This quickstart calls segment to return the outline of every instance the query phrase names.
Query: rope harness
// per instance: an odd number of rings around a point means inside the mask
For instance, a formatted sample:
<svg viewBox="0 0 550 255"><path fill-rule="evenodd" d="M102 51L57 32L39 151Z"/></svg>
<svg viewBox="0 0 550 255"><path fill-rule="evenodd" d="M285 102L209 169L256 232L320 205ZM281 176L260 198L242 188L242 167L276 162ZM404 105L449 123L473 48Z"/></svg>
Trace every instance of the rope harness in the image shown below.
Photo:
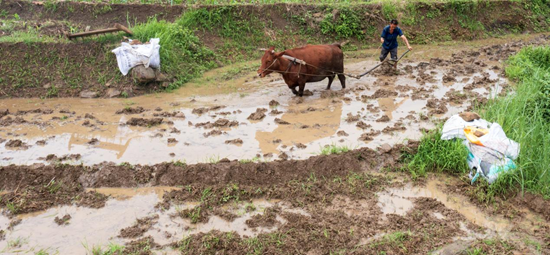
<svg viewBox="0 0 550 255"><path fill-rule="evenodd" d="M354 78L359 79L364 76L371 72L380 66L385 62L395 62L395 66L410 50L405 51L397 60L393 60L389 59L383 61L374 67L361 74L357 75L347 73L337 72L320 68L305 62L306 61L287 55L280 56L290 61L289 62L288 67L282 74L297 74L297 77L300 78L300 74L307 76L322 77L327 77L337 75L343 75ZM328 75L317 75L313 74L301 73L302 65L312 67L322 71L332 73ZM279 72L280 70L269 69L277 62L278 58L276 58L268 67L262 70L262 73L266 71ZM290 72L290 68L294 65L299 65L298 72Z"/></svg>

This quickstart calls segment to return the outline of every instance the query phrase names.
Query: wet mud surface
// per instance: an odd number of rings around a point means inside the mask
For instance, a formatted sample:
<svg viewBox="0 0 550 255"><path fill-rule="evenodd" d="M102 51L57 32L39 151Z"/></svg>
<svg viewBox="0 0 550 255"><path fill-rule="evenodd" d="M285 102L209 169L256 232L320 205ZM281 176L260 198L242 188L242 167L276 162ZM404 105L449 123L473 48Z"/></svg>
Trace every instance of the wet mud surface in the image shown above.
<svg viewBox="0 0 550 255"><path fill-rule="evenodd" d="M248 94L188 97L184 92L139 97L129 100L109 99L18 100L8 99L0 101L0 209L0 251L7 254L34 253L41 249L60 254L84 254L93 246L107 247L109 243L125 245L123 253L158 254L168 253L213 254L222 250L228 254L377 254L382 251L388 254L465 254L474 249L503 254L544 254L550 252L549 202L534 194L511 194L488 206L476 197L483 190L458 177L438 175L415 181L401 171L401 153L414 153L422 130L434 128L435 122L465 111L473 104L509 91L510 85L503 75L502 61L527 43L511 42L505 45L487 46L475 51L461 51L424 60L406 59L394 69L389 66L359 80L348 79L348 90L323 91L325 82L307 84L311 96L294 97L278 76L248 81ZM350 73L358 73L374 63L368 59L345 65ZM346 146L352 150L340 154L318 155L325 146ZM546 43L545 38L532 43Z"/></svg>
<svg viewBox="0 0 550 255"><path fill-rule="evenodd" d="M325 145L344 146L352 148L368 147L374 149L385 143L392 145L407 139L419 139L422 130L434 127L433 121L472 109L472 105L486 102L488 98L507 93L511 87L503 74L502 62L511 54L526 45L547 43L546 37L539 37L529 42L515 42L483 47L477 50L463 51L426 59L405 58L389 73L383 68L359 80L348 78L348 89L327 91L323 89L326 81L308 84L307 88L313 95L300 98L291 94L278 73L264 79L246 79L242 86L246 88L245 92L236 94L203 96L188 96L185 88L175 93L143 96L130 99L96 99L92 100L74 99L5 99L0 102L0 155L3 165L15 164L54 163L61 160L45 160L52 154L61 159L64 155L80 154L80 158L69 158L61 161L89 165L105 162L151 164L175 160L196 163L222 159L273 160L262 156L270 153L276 155L284 153L290 159L304 159L319 153ZM345 66L350 73L357 73L377 63L359 59ZM338 131L344 131L348 136L339 136Z"/></svg>

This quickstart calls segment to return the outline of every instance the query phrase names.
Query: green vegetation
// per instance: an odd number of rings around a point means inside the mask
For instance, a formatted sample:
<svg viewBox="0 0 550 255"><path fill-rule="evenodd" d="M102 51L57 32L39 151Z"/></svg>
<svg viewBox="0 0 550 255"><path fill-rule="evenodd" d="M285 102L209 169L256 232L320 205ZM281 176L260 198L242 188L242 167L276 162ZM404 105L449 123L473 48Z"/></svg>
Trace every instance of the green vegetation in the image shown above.
<svg viewBox="0 0 550 255"><path fill-rule="evenodd" d="M417 151L413 156L406 151L404 151L403 161L407 163L405 170L409 171L414 178L425 176L427 172L439 172L444 171L454 173L465 173L469 170L466 160L468 153L468 151L461 141L445 141L440 139L441 135L440 131L442 126L441 125L435 130L431 131L423 136Z"/></svg>
<svg viewBox="0 0 550 255"><path fill-rule="evenodd" d="M508 177L505 183L496 183L497 188L503 189L502 185L511 186L519 184L521 188L550 197L550 174L549 170L550 162L550 115L550 47L530 47L522 49L518 54L510 58L506 70L507 76L517 82L514 94L492 101L481 109L484 117L489 121L496 122L500 124L509 138L520 143L521 147L520 155L517 161L518 165L518 170Z"/></svg>
<svg viewBox="0 0 550 255"><path fill-rule="evenodd" d="M541 193L546 197L550 197L550 174L548 166L550 165L550 105L550 47L528 47L523 49L516 55L509 58L506 73L509 78L517 81L515 93L489 101L486 105L480 106L477 110L486 121L499 123L508 137L521 145L520 155L516 161L518 169L508 174L501 175L496 182L489 186L482 183L478 185L485 185L483 193L489 196L477 197L481 201L493 201L490 196L499 194L504 195L510 190L518 187L535 193ZM417 153L413 155L405 153L403 160L408 163L406 170L410 171L413 176L424 176L427 171L443 171L455 173L463 173L467 171L466 159L467 151L459 141L442 141L440 131L434 131L425 135L422 139Z"/></svg>
<svg viewBox="0 0 550 255"><path fill-rule="evenodd" d="M397 231L383 236L381 239L376 241L369 245L374 249L379 249L376 247L385 246L389 246L393 248L396 248L406 254L407 250L403 244L403 242L409 239L409 238L414 235L409 231L405 232L399 231Z"/></svg>
<svg viewBox="0 0 550 255"><path fill-rule="evenodd" d="M350 149L349 147L344 145L342 146L340 146L332 144L332 145L327 146L323 147L319 153L320 155L339 154L344 152L348 152Z"/></svg>

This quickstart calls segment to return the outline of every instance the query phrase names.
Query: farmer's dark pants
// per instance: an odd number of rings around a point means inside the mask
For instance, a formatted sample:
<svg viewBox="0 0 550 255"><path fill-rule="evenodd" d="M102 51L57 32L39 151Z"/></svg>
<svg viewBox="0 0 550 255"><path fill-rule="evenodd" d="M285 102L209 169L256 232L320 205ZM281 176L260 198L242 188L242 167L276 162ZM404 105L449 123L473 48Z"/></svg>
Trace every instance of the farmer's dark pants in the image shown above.
<svg viewBox="0 0 550 255"><path fill-rule="evenodd" d="M390 50L388 50L382 47L381 53L379 58L381 62L385 60L389 52L390 54L391 52L391 60L397 60L397 47Z"/></svg>

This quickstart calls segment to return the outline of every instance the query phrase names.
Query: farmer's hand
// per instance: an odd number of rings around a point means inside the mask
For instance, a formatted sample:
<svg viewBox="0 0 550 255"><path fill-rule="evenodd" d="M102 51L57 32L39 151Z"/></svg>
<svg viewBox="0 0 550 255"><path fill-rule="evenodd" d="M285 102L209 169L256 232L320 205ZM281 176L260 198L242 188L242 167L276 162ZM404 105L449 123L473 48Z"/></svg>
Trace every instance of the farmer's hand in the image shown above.
<svg viewBox="0 0 550 255"><path fill-rule="evenodd" d="M412 50L412 48L409 44L408 49L411 50Z"/></svg>

